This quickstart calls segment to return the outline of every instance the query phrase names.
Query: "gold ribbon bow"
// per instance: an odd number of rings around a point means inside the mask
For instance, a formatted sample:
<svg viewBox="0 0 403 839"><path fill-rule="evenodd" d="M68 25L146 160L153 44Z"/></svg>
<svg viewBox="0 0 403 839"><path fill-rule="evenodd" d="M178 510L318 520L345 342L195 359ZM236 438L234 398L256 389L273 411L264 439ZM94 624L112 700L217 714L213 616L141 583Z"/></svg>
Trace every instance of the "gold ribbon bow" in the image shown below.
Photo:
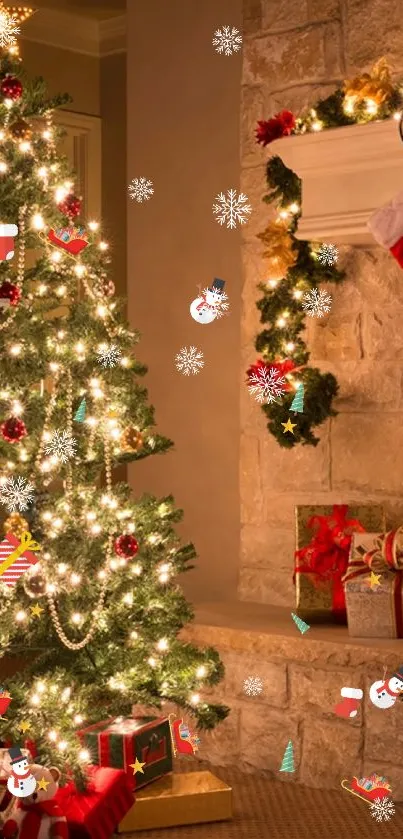
<svg viewBox="0 0 403 839"><path fill-rule="evenodd" d="M20 544L15 549L0 566L0 576L4 574L5 572L13 563L17 559L28 550L33 551L41 550L41 546L34 540L33 540L31 535L28 531L24 531L21 536Z"/></svg>
<svg viewBox="0 0 403 839"><path fill-rule="evenodd" d="M388 65L385 58L381 58L373 67L371 73L365 73L350 80L345 81L344 88L344 93L347 98L351 98L358 102L367 99L373 100L377 105L381 104L391 96L393 92L393 86Z"/></svg>

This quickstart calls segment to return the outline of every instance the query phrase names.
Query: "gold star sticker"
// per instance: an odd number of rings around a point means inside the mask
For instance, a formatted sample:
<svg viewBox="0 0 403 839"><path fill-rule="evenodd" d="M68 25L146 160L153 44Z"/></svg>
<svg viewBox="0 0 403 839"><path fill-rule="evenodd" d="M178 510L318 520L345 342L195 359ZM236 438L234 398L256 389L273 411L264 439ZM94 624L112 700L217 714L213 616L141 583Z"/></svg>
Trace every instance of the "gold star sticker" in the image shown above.
<svg viewBox="0 0 403 839"><path fill-rule="evenodd" d="M292 424L290 418L287 421L287 423L281 423L284 428L284 432L282 433L290 432L294 434L293 429L298 424Z"/></svg>
<svg viewBox="0 0 403 839"><path fill-rule="evenodd" d="M144 763L139 762L139 761L136 757L136 760L134 764L130 764L130 767L133 768L133 774L135 774L138 772L144 774L144 771L142 767L145 765L145 761Z"/></svg>
<svg viewBox="0 0 403 839"><path fill-rule="evenodd" d="M45 777L42 777L39 781L37 787L38 790L42 790L46 791L47 789L47 787L50 783L50 781L46 780Z"/></svg>
<svg viewBox="0 0 403 839"><path fill-rule="evenodd" d="M23 733L25 734L31 727L31 723L30 722L26 720L22 720L20 724L18 725L18 729Z"/></svg>
<svg viewBox="0 0 403 839"><path fill-rule="evenodd" d="M380 579L381 575L380 574L376 574L372 571L369 579L369 581L367 577L367 581L369 582L369 585L372 590L381 584Z"/></svg>
<svg viewBox="0 0 403 839"><path fill-rule="evenodd" d="M35 604L35 606L31 606L30 608L31 612L31 615L34 616L40 617L42 612L45 610L38 604Z"/></svg>

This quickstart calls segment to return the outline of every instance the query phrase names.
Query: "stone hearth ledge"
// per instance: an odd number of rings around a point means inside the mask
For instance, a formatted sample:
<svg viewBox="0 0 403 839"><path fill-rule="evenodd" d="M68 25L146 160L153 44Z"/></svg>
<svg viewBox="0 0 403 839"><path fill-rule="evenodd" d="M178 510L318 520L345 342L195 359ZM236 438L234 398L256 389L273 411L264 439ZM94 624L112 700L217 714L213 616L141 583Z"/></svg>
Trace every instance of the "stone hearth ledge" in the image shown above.
<svg viewBox="0 0 403 839"><path fill-rule="evenodd" d="M229 717L212 732L201 732L201 745L198 757L216 766L237 765L243 772L257 772L285 782L291 781L318 788L340 788L340 781L376 772L386 776L391 784L393 800L403 800L403 764L401 758L403 743L403 701L399 700L391 710L378 710L369 700L368 692L370 684L403 664L403 641L350 638L346 627L331 625L312 625L308 632L301 636L291 617L291 609L244 602L215 602L195 605L195 620L181 631L181 639L203 646L213 646L218 649L225 666L225 679L212 690L200 690L203 698L226 703L232 709ZM333 712L343 686L362 688L364 695L357 718L349 720L340 719ZM279 773L283 753L290 738L294 744L295 773ZM262 693L256 697L245 696L242 683L249 676L260 676L264 685ZM183 717L183 712L166 703L164 711L176 710Z"/></svg>

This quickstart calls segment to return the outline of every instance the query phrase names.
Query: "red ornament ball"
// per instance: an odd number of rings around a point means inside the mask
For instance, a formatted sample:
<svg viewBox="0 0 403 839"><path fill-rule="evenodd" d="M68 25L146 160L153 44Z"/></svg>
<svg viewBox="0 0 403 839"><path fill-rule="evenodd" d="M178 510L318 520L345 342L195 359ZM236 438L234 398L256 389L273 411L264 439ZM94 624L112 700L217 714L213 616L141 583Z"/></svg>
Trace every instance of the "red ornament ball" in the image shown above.
<svg viewBox="0 0 403 839"><path fill-rule="evenodd" d="M6 441L13 444L21 441L27 434L27 429L23 421L15 417L12 417L3 422L0 429L3 437Z"/></svg>
<svg viewBox="0 0 403 839"><path fill-rule="evenodd" d="M114 545L114 549L117 555L126 559L134 557L137 553L139 548L137 540L133 536L129 535L120 535L115 541Z"/></svg>
<svg viewBox="0 0 403 839"><path fill-rule="evenodd" d="M21 291L17 286L12 283L8 281L4 281L0 287L0 298L9 299L12 306L16 306L21 298Z"/></svg>
<svg viewBox="0 0 403 839"><path fill-rule="evenodd" d="M68 194L58 205L60 212L64 214L67 218L73 219L79 216L81 211L81 201L78 197L73 194Z"/></svg>
<svg viewBox="0 0 403 839"><path fill-rule="evenodd" d="M22 94L23 90L23 85L19 79L11 75L7 75L2 81L0 87L1 92L6 99L16 100L20 98Z"/></svg>

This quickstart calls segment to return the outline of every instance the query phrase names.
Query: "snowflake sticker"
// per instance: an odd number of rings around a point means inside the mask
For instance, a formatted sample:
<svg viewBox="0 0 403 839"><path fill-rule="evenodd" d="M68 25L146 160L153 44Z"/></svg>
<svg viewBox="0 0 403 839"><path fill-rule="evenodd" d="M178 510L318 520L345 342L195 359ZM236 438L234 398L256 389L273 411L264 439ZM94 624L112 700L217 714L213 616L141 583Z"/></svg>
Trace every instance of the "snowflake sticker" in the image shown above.
<svg viewBox="0 0 403 839"><path fill-rule="evenodd" d="M221 54L223 53L227 56L229 56L241 49L242 41L242 36L235 27L223 26L221 31L219 28L214 34L212 43L216 52Z"/></svg>
<svg viewBox="0 0 403 839"><path fill-rule="evenodd" d="M326 265L331 266L337 262L338 258L338 249L332 244L322 244L318 252L318 259L322 265Z"/></svg>
<svg viewBox="0 0 403 839"><path fill-rule="evenodd" d="M378 822L390 820L395 813L394 803L389 797L385 797L383 798L376 798L370 806L371 812L372 817L376 819Z"/></svg>
<svg viewBox="0 0 403 839"><path fill-rule="evenodd" d="M251 206L247 204L248 198L245 194L241 193L237 196L237 191L234 189L229 189L226 196L221 191L214 200L219 203L213 204L213 212L216 217L216 221L221 225L226 224L227 229L236 228L237 224L244 224L249 220L245 217L250 214L252 210Z"/></svg>
<svg viewBox="0 0 403 839"><path fill-rule="evenodd" d="M77 441L73 438L69 432L65 430L62 431L56 430L52 435L50 439L46 444L44 449L46 454L51 455L63 463L65 463L76 454Z"/></svg>
<svg viewBox="0 0 403 839"><path fill-rule="evenodd" d="M245 694L249 696L256 696L263 692L263 682L258 676L248 677L248 678L244 680L243 686Z"/></svg>
<svg viewBox="0 0 403 839"><path fill-rule="evenodd" d="M33 501L34 497L34 486L21 477L15 478L11 477L0 483L0 503L6 506L9 512L13 512L17 510L21 511L25 511Z"/></svg>
<svg viewBox="0 0 403 839"><path fill-rule="evenodd" d="M0 10L0 46L1 48L13 46L16 42L16 36L20 34L20 29L17 25L15 20L6 9L2 8Z"/></svg>
<svg viewBox="0 0 403 839"><path fill-rule="evenodd" d="M98 357L98 362L102 364L105 367L111 367L115 366L118 362L121 355L120 349L114 345L100 344L97 355Z"/></svg>
<svg viewBox="0 0 403 839"><path fill-rule="evenodd" d="M284 377L280 375L279 370L275 367L260 366L248 375L249 384L248 388L250 393L254 396L256 400L260 403L266 402L268 404L275 402L278 398L283 396L287 383Z"/></svg>
<svg viewBox="0 0 403 839"><path fill-rule="evenodd" d="M198 374L200 370L204 366L203 353L193 346L188 348L184 346L176 356L176 366L177 370L188 376L192 373L194 375Z"/></svg>
<svg viewBox="0 0 403 839"><path fill-rule="evenodd" d="M154 192L153 186L153 182L143 177L132 179L131 183L128 188L129 194L131 199L135 200L139 203L150 199Z"/></svg>
<svg viewBox="0 0 403 839"><path fill-rule="evenodd" d="M303 296L303 300L302 307L310 317L323 317L326 313L330 311L332 300L331 296L325 291L315 288L310 291L305 293Z"/></svg>

